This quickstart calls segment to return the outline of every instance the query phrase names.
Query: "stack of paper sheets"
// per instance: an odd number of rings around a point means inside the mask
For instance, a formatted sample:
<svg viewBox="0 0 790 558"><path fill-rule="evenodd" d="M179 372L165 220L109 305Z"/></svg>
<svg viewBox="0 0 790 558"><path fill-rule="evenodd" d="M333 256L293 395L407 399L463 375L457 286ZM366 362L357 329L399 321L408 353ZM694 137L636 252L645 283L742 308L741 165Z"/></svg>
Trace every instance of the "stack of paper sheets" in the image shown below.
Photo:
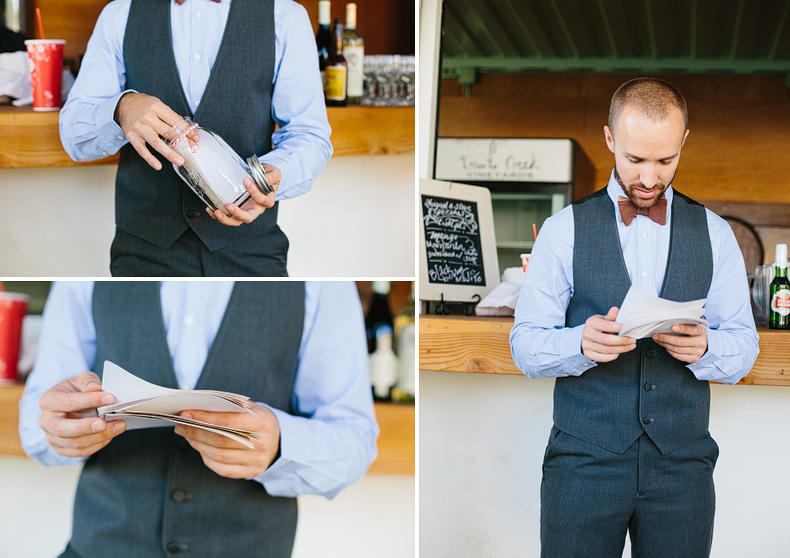
<svg viewBox="0 0 790 558"><path fill-rule="evenodd" d="M198 410L216 412L253 412L248 408L251 404L248 397L227 392L204 390L182 390L167 388L150 383L137 377L110 361L105 361L103 370L102 389L116 396L116 404L98 408L99 416L107 421L122 419L126 421L128 430L182 424L202 429L228 437L253 449L252 439L262 439L263 435L254 432L215 425L179 416L184 410Z"/></svg>
<svg viewBox="0 0 790 558"><path fill-rule="evenodd" d="M653 296L631 285L617 315L616 322L624 325L618 335L632 337L638 339L651 337L655 333L665 333L674 334L671 327L676 324L692 324L707 325L707 321L703 319L705 299L686 302L676 302Z"/></svg>

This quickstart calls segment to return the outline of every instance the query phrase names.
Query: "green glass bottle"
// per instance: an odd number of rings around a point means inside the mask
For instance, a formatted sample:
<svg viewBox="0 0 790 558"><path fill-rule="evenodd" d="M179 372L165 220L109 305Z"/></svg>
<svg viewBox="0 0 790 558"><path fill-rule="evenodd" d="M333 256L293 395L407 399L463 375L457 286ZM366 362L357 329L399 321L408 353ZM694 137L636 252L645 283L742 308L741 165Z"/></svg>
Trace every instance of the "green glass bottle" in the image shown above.
<svg viewBox="0 0 790 558"><path fill-rule="evenodd" d="M772 329L790 329L790 283L787 276L787 244L776 244L775 277L770 286L770 296L771 298L769 320L769 327Z"/></svg>

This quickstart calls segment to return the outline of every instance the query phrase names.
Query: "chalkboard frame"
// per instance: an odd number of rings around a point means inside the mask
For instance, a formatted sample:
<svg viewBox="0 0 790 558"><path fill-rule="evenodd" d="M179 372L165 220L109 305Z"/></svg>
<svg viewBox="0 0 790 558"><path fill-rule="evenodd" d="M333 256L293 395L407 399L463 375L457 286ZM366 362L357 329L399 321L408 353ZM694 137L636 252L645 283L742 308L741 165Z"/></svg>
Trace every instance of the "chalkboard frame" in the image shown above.
<svg viewBox="0 0 790 558"><path fill-rule="evenodd" d="M475 294L483 298L500 283L498 262L491 195L488 188L444 181L419 179L419 213L420 217L419 236L419 299L425 301L476 302ZM485 286L462 285L431 283L428 277L428 265L426 245L426 237L422 198L423 195L476 203L477 216L480 227L480 240L485 280Z"/></svg>

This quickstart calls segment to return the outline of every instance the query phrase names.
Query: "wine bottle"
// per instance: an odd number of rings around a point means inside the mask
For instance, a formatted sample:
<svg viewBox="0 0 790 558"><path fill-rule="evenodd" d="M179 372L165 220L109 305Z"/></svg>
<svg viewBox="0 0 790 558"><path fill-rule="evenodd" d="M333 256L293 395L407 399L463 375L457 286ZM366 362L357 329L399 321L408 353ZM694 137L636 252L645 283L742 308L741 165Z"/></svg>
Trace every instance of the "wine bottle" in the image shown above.
<svg viewBox="0 0 790 558"><path fill-rule="evenodd" d="M345 106L347 103L347 84L348 70L347 63L343 55L343 24L341 19L335 19L334 24L332 47L330 50L330 56L325 69L326 80L325 97L327 106Z"/></svg>
<svg viewBox="0 0 790 558"><path fill-rule="evenodd" d="M775 276L770 286L770 302L769 327L772 329L790 329L790 283L787 276L787 244L776 244L775 269Z"/></svg>
<svg viewBox="0 0 790 558"><path fill-rule="evenodd" d="M332 34L330 26L331 22L331 4L330 0L319 0L318 5L319 12L318 27L316 35L316 40L319 62L319 68L321 73L322 85L325 92L326 88L326 78L325 71L328 61L332 44Z"/></svg>
<svg viewBox="0 0 790 558"><path fill-rule="evenodd" d="M364 40L357 30L357 5L349 2L346 6L346 24L343 36L343 54L346 60L348 71L347 100L348 104L355 105L360 104L363 94L364 74L363 70L364 50Z"/></svg>
<svg viewBox="0 0 790 558"><path fill-rule="evenodd" d="M370 374L374 400L387 401L391 400L391 390L396 383L397 379L398 359L393 350L392 345L393 333L390 326L381 324L376 331L376 349L369 357Z"/></svg>

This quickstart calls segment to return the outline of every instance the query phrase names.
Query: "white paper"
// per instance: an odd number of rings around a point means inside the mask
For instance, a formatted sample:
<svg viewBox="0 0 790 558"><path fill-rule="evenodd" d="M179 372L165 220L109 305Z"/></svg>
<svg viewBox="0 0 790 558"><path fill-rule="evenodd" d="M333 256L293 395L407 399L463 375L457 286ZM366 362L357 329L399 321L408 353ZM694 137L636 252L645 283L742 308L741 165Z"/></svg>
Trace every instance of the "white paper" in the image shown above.
<svg viewBox="0 0 790 558"><path fill-rule="evenodd" d="M702 318L705 312L704 305L707 299L702 299L686 302L677 302L664 299L649 294L636 287L631 285L617 315L616 322L624 325L618 335L632 337L639 339L651 337L655 333L665 333L674 334L671 327L676 324L692 324L707 325L707 321Z"/></svg>
<svg viewBox="0 0 790 558"><path fill-rule="evenodd" d="M513 316L515 308L517 304L521 288L521 285L508 282L502 282L486 295L476 307L475 312L477 316Z"/></svg>
<svg viewBox="0 0 790 558"><path fill-rule="evenodd" d="M204 390L179 390L156 385L137 377L110 361L105 361L103 370L102 389L116 396L116 404L101 407L97 409L100 417L108 421L121 419L126 421L128 430L153 427L170 426L177 424L189 425L226 436L253 449L251 438L262 439L260 434L243 430L223 427L179 416L184 410L200 410L214 412L252 412L247 406L249 401L248 397L227 392Z"/></svg>

